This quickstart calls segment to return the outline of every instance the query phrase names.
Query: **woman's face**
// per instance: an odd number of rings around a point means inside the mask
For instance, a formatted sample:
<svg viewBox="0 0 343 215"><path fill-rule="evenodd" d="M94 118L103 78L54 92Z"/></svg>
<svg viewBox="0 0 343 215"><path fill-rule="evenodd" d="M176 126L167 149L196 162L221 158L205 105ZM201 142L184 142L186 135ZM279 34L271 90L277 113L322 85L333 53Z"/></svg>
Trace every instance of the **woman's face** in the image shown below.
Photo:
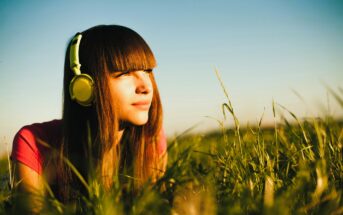
<svg viewBox="0 0 343 215"><path fill-rule="evenodd" d="M151 71L138 70L140 71L123 71L111 73L109 80L109 85L111 96L112 101L117 114L120 121L124 122L128 122L135 125L144 125L148 120L148 115L153 95L153 86L149 74Z"/></svg>

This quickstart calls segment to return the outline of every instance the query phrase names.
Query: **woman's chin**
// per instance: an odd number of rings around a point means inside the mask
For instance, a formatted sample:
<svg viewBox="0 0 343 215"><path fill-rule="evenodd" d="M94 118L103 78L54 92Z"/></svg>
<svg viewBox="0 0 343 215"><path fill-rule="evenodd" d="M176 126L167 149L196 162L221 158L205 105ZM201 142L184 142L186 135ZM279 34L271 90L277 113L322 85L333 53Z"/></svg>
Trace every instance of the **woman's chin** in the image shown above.
<svg viewBox="0 0 343 215"><path fill-rule="evenodd" d="M141 116L137 117L133 119L130 120L130 123L134 125L139 126L145 125L148 121L148 116Z"/></svg>

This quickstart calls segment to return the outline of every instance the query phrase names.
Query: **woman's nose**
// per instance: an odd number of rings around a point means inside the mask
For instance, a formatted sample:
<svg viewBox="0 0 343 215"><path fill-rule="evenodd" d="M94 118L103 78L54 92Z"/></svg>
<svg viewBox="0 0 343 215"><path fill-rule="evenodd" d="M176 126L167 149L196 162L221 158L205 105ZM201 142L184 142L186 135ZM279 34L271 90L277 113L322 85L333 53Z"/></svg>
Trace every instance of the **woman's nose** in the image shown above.
<svg viewBox="0 0 343 215"><path fill-rule="evenodd" d="M145 71L136 71L136 93L139 94L143 93L146 94L150 93L152 90L152 84L149 73Z"/></svg>

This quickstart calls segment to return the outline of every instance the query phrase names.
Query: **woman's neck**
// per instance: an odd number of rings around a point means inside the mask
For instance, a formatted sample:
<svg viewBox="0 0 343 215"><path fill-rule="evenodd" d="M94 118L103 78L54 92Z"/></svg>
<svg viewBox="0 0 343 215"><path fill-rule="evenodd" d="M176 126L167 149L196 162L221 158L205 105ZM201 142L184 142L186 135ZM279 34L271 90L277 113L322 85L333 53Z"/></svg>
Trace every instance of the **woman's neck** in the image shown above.
<svg viewBox="0 0 343 215"><path fill-rule="evenodd" d="M125 129L122 129L118 131L118 144L121 140Z"/></svg>
<svg viewBox="0 0 343 215"><path fill-rule="evenodd" d="M127 128L129 124L127 122L121 121L119 123L118 138L117 137L118 142L116 143L119 143L122 139L125 129Z"/></svg>

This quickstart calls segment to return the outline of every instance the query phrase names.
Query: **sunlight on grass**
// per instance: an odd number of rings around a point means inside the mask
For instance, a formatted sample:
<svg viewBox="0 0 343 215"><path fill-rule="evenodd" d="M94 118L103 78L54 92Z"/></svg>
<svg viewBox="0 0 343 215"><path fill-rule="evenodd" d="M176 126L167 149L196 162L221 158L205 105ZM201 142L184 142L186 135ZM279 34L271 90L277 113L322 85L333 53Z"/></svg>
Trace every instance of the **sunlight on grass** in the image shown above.
<svg viewBox="0 0 343 215"><path fill-rule="evenodd" d="M164 176L157 181L153 186L147 185L134 196L128 196L124 189L117 182L110 192L105 192L98 181L94 178L85 179L80 176L81 181L88 191L88 196L80 196L78 201L70 204L61 204L52 193L44 200L44 212L51 214L70 214L78 212L86 214L217 214L343 214L342 190L343 178L343 160L342 156L343 122L330 116L326 116L322 118L314 118L301 119L285 107L273 100L272 105L274 120L274 127L262 128L263 113L256 125L241 127L237 118L228 93L221 80L218 71L215 71L227 100L222 105L223 119L215 119L218 123L218 131L210 133L194 134L188 134L192 127L168 142L168 166ZM10 211L14 203L11 197L9 171L0 176L6 181L0 191L0 214L5 214ZM332 88L328 90L340 105L343 100L343 91L335 92ZM225 121L229 120L227 114L230 114L234 122L234 128L224 127ZM4 158L1 162L1 169L8 167L8 162ZM294 124L288 121L285 113L294 119ZM69 161L64 160L69 166L74 167ZM77 173L76 169L72 170Z"/></svg>

